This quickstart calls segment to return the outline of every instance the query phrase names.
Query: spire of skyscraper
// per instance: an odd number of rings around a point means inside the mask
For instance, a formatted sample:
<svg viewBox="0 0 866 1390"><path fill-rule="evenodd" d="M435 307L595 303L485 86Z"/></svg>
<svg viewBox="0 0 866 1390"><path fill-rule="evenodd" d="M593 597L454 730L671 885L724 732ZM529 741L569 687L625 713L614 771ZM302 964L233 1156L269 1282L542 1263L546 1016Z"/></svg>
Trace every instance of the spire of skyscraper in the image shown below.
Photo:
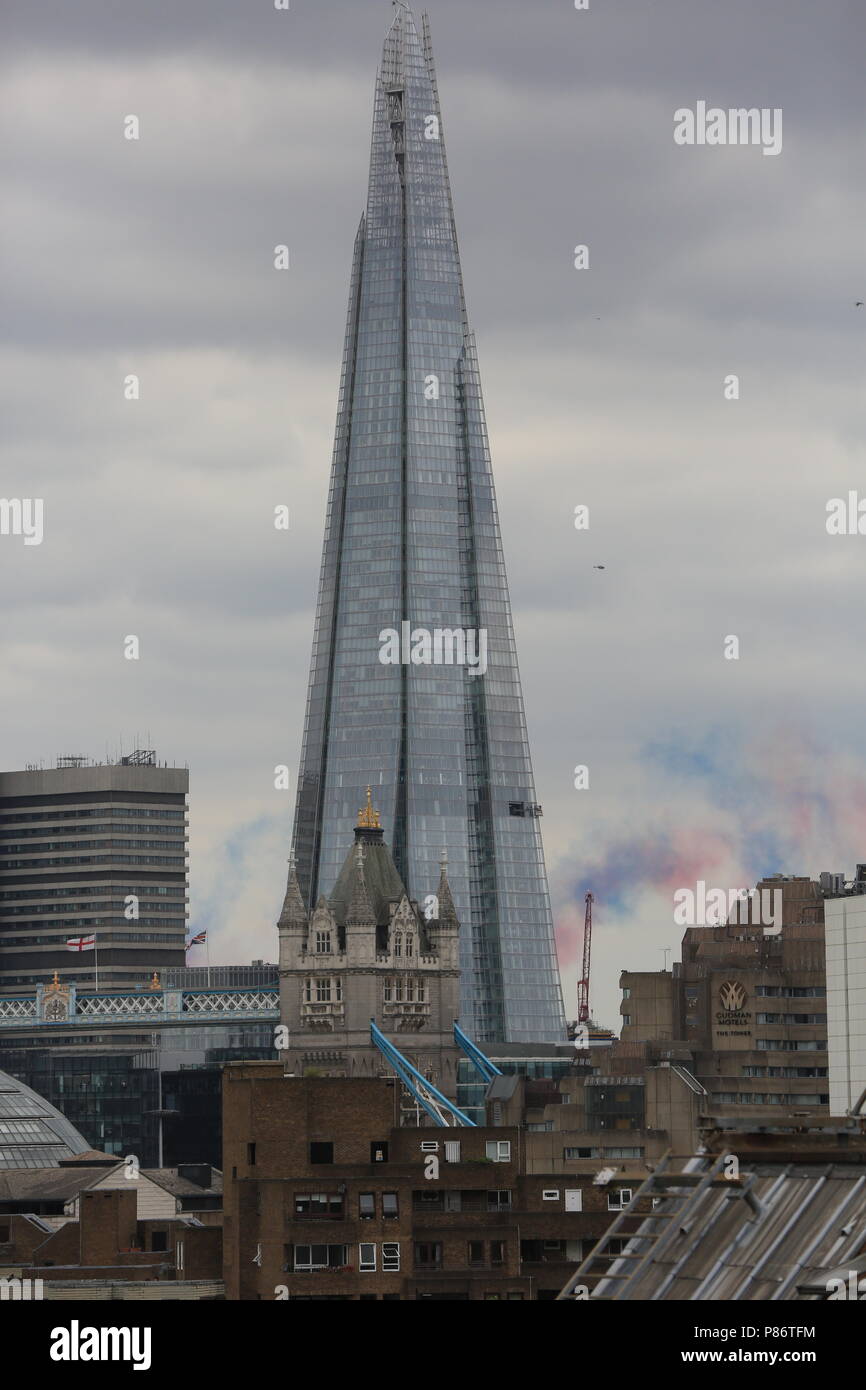
<svg viewBox="0 0 866 1390"><path fill-rule="evenodd" d="M355 241L343 366L294 832L300 888L309 904L335 885L358 810L371 786L400 876L416 901L434 891L442 847L449 849L449 882L461 927L462 1019L479 1041L557 1041L565 1037L564 1015L475 348L467 319L428 21L419 32L409 5L399 3L386 36L375 91L368 200Z"/></svg>

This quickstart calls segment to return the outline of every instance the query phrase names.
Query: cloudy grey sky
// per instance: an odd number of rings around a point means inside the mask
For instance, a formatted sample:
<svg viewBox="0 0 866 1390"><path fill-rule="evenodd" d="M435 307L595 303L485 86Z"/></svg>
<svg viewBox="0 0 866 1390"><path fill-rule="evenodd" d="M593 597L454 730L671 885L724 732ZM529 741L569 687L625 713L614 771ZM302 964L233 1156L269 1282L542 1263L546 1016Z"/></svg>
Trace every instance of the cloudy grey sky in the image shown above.
<svg viewBox="0 0 866 1390"><path fill-rule="evenodd" d="M671 898L676 886L740 884L764 873L846 869L866 858L866 729L863 718L865 537L827 535L826 501L866 487L864 460L864 172L866 11L859 0L593 0L583 13L569 0L429 0L470 317L476 330L569 1015L573 1016L583 892L596 893L593 1005L602 1021L616 1023L619 969L660 969L662 948L678 943ZM0 764L5 770L72 751L99 757L148 738L161 757L190 764L192 926L211 931L212 962L274 956L294 793L272 789L276 762L297 770L353 236L365 199L373 77L392 6L385 0L294 0L287 14L260 0L4 0L0 19L3 141L2 496L45 498L44 544L0 536ZM702 99L711 106L783 108L783 152L773 159L754 147L677 147L672 113ZM290 245L292 270L275 273L272 247ZM292 530L274 531L273 506L291 506ZM140 637L141 661L123 660L123 637ZM123 378L140 375L141 400L124 401ZM141 118L140 141L123 140L126 114ZM574 531L576 504L590 506L590 531ZM575 244L589 244L590 269L573 269ZM590 790L573 789L575 765L589 765ZM740 400L724 400L724 377L740 376ZM740 660L724 660L726 635L740 637Z"/></svg>

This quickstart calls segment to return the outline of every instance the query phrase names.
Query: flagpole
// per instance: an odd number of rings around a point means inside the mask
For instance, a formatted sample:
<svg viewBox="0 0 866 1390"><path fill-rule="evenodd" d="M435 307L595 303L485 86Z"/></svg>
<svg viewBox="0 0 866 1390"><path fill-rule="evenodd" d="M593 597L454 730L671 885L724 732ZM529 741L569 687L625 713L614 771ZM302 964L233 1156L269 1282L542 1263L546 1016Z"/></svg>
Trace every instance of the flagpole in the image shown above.
<svg viewBox="0 0 866 1390"><path fill-rule="evenodd" d="M207 956L207 987L209 991L211 987L210 955L209 942L209 933L206 932L205 940Z"/></svg>
<svg viewBox="0 0 866 1390"><path fill-rule="evenodd" d="M98 934L94 932L95 967L95 993L99 993L98 962Z"/></svg>

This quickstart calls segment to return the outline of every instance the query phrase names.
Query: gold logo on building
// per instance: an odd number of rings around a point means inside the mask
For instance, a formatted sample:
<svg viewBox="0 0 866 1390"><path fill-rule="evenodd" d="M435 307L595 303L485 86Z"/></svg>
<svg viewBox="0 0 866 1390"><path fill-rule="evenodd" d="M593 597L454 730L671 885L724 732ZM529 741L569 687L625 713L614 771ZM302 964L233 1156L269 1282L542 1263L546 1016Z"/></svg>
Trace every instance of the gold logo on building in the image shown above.
<svg viewBox="0 0 866 1390"><path fill-rule="evenodd" d="M740 1012L744 1007L747 996L745 988L738 981L727 981L720 987L719 998L722 1009L729 1012Z"/></svg>

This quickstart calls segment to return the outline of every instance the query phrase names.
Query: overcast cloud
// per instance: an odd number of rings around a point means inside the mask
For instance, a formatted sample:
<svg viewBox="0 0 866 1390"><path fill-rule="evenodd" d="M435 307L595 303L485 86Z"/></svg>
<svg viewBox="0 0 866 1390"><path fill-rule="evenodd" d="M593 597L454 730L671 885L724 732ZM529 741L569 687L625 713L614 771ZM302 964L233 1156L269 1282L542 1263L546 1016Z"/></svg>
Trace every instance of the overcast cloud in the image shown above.
<svg viewBox="0 0 866 1390"><path fill-rule="evenodd" d="M620 968L661 969L663 947L677 947L671 896L677 886L747 883L763 873L846 869L866 858L865 537L828 537L826 500L866 486L864 463L864 172L866 12L859 0L594 0L583 14L568 0L430 0L430 12L470 316L476 332L569 1016L573 1016L583 892L596 893L593 1002L600 1020L616 1025ZM276 762L297 770L354 231L365 200L374 71L392 7L383 0L293 0L289 14L262 0L3 0L0 75L4 137L0 386L5 427L1 495L45 498L44 544L0 536L3 769L70 752L102 757L141 742L190 767L192 928L211 931L211 962L274 957L294 794L272 789ZM783 108L783 151L675 146L673 111L697 103ZM292 270L273 271L273 246L290 245ZM273 506L291 506L291 532L273 530ZM140 375L141 401L123 400L124 376ZM123 660L123 637L140 636L141 661ZM140 116L141 141L122 139L126 114ZM590 245L590 269L573 269L575 244ZM574 531L576 504L590 506L590 531ZM723 399L726 374L740 376L740 400ZM589 765L590 790L573 789L575 765ZM723 657L727 634L740 637L740 660Z"/></svg>

